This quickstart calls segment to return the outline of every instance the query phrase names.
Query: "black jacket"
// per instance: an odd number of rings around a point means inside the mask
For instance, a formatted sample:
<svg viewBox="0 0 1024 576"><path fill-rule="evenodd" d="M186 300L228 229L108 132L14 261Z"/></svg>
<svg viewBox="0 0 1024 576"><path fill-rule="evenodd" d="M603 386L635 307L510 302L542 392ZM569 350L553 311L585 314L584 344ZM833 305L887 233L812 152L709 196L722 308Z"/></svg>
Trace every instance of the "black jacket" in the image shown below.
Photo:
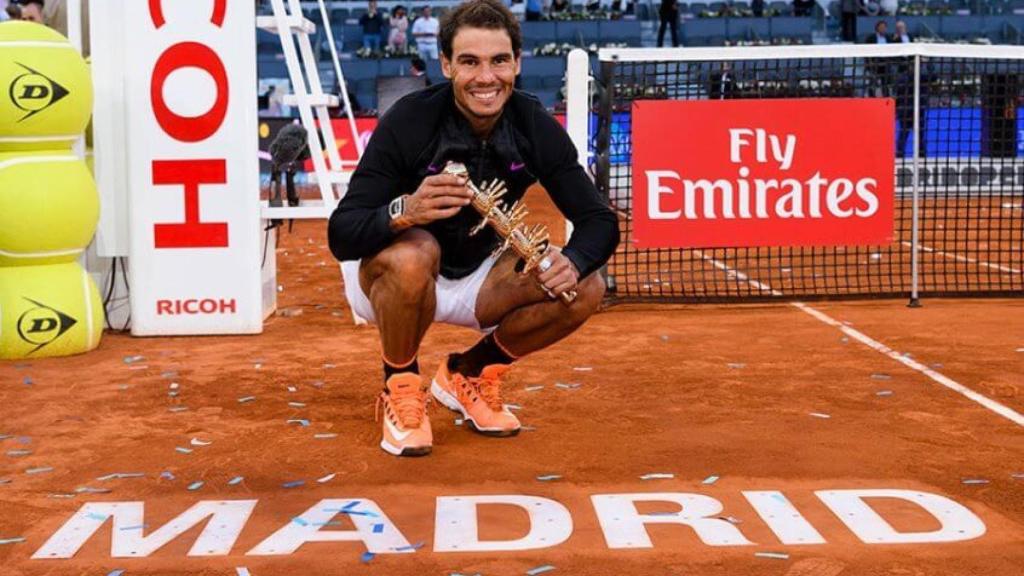
<svg viewBox="0 0 1024 576"><path fill-rule="evenodd" d="M497 177L505 181L509 190L504 199L507 206L521 198L531 184L539 180L560 211L574 224L574 232L563 251L584 278L604 264L613 253L619 241L618 220L577 161L577 152L565 130L533 96L514 90L487 142L482 142L473 135L467 121L455 106L452 86L448 81L402 97L381 119L351 179L347 193L330 218L328 233L330 249L338 260L353 260L373 255L388 245L397 235L390 229L387 203L403 194L413 194L425 177L441 172L448 160L465 163L473 181L478 184ZM471 206L466 206L455 216L423 226L436 238L441 248L441 274L447 278L461 278L475 270L498 244L498 238L489 226L472 238L469 231L481 218Z"/></svg>

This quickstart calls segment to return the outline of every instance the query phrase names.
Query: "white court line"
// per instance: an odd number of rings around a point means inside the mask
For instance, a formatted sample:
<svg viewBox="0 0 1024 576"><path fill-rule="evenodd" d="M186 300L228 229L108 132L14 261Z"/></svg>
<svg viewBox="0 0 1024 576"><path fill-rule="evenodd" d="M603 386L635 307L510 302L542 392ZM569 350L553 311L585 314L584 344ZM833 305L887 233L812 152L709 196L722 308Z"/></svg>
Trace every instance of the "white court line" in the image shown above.
<svg viewBox="0 0 1024 576"><path fill-rule="evenodd" d="M950 259L952 259L998 270L1003 272L1015 274L1024 274L1022 270L995 264L956 254L946 252L932 248L919 243L919 250L940 255ZM912 248L912 243L905 241L901 242L906 246Z"/></svg>
<svg viewBox="0 0 1024 576"><path fill-rule="evenodd" d="M949 389L958 393L1024 428L1024 416L1012 409L975 391L932 369L910 358L906 357L889 347L859 331L801 302L791 300L789 304L830 326L835 327L850 337L902 364L923 374L934 381ZM762 291L768 291L776 297L784 294L764 283L751 279L744 273L730 267L724 263L707 256L700 250L693 251L719 269L734 275L739 279Z"/></svg>

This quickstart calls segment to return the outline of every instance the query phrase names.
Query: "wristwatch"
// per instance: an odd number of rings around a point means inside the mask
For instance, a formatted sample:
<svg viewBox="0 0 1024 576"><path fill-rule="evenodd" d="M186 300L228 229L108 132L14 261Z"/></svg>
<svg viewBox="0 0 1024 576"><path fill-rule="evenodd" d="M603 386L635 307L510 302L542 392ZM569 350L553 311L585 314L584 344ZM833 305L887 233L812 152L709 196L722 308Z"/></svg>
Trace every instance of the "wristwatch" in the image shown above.
<svg viewBox="0 0 1024 576"><path fill-rule="evenodd" d="M400 230L410 227L413 224L405 214L405 203L407 196L403 195L392 200L388 206L388 212L392 228Z"/></svg>

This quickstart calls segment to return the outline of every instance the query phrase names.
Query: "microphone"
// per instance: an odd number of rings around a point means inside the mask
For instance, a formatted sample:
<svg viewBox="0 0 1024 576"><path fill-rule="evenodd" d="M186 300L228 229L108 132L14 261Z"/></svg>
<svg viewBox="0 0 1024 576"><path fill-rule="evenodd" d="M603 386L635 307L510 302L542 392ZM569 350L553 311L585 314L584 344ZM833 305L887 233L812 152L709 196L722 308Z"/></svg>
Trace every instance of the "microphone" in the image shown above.
<svg viewBox="0 0 1024 576"><path fill-rule="evenodd" d="M294 182L294 176L297 169L296 162L308 149L308 135L306 129L301 125L290 123L281 128L270 145L269 149L272 163L271 172L271 181L272 197L269 202L270 207L283 207L280 186L280 172L286 172L286 185L288 206L299 206L299 199ZM281 225L283 221L274 219L269 227L276 227ZM292 222L288 224L290 231Z"/></svg>
<svg viewBox="0 0 1024 576"><path fill-rule="evenodd" d="M297 160L308 144L308 137L306 129L298 124L290 123L281 128L270 145L269 149L272 159L272 172L277 172L285 169L287 165Z"/></svg>

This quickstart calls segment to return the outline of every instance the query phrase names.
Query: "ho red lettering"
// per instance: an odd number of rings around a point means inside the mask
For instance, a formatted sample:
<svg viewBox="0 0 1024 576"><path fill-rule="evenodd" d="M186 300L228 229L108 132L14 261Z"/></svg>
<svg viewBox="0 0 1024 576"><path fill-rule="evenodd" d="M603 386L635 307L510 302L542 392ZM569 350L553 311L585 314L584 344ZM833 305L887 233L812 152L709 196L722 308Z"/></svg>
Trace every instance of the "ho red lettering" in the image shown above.
<svg viewBox="0 0 1024 576"><path fill-rule="evenodd" d="M229 90L226 70L218 54L206 45L194 42L182 42L172 46L163 52L156 63L151 78L151 101L154 113L159 124L168 135L182 142L197 142L207 139L218 131L226 116L228 106ZM164 83L169 75L177 70L188 67L200 68L205 71L214 79L216 86L216 96L213 106L204 114L194 117L179 116L166 105L163 94Z"/></svg>
<svg viewBox="0 0 1024 576"><path fill-rule="evenodd" d="M199 203L199 192L201 184L226 184L226 167L224 159L218 160L159 160L153 162L153 183L157 185L180 185L184 186L185 216L185 223L154 223L155 243L156 248L183 248L228 247L228 224L224 222L200 222Z"/></svg>
<svg viewBox="0 0 1024 576"><path fill-rule="evenodd" d="M181 142L194 143L206 140L217 133L224 124L230 99L228 76L223 62L215 50L203 43L186 41L171 45L161 53L154 66L150 81L150 100L154 116L161 129L170 137ZM154 223L154 248L228 248L228 222L201 222L199 186L203 184L227 184L225 159L197 160L166 159L152 161L152 184L157 185L180 185L184 187L184 206L185 218L183 223ZM196 117L182 116L170 109L164 97L165 82L172 73L183 68L197 68L206 72L214 81L216 92L212 107L204 113ZM148 5L150 17L155 28L159 29L167 24L163 11L163 0L149 0ZM226 0L214 0L209 22L219 28L223 28L227 6Z"/></svg>
<svg viewBox="0 0 1024 576"><path fill-rule="evenodd" d="M158 29L167 24L163 14L162 4L162 0L149 0L148 5L150 16L154 26ZM227 0L214 0L213 12L209 21L219 28L223 26L226 13L226 4Z"/></svg>

